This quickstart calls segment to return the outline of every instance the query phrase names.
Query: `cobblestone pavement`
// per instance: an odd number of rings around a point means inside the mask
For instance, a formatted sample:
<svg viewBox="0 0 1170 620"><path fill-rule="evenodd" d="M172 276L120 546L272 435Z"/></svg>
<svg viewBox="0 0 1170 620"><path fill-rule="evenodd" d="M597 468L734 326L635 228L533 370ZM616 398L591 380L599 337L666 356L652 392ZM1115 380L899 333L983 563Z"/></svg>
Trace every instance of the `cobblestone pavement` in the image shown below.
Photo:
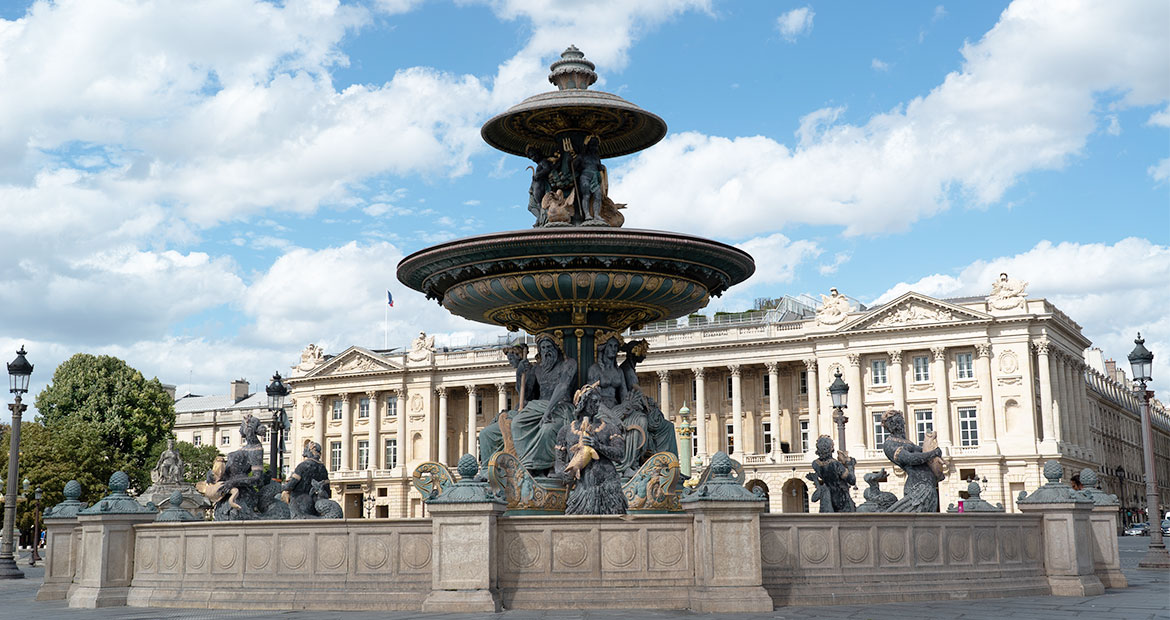
<svg viewBox="0 0 1170 620"><path fill-rule="evenodd" d="M1136 566L1150 541L1144 537L1122 537L1120 541L1122 568L1129 582L1129 588L1108 590L1101 596L1080 598L1047 596L887 604L867 606L785 607L766 614L713 615L684 612L607 611L511 611L492 617L504 620L596 620L625 618L650 619L682 618L799 619L869 619L873 620L998 619L1002 618L1070 620L1074 619L1115 620L1170 619L1170 572L1138 570ZM63 601L37 602L33 599L43 577L43 567L28 568L22 559L21 568L27 573L24 580L0 581L0 619L71 620L218 620L225 619L280 620L402 620L417 618L459 620L483 617L475 614L424 614L412 612L293 612L120 608L89 610L70 610Z"/></svg>

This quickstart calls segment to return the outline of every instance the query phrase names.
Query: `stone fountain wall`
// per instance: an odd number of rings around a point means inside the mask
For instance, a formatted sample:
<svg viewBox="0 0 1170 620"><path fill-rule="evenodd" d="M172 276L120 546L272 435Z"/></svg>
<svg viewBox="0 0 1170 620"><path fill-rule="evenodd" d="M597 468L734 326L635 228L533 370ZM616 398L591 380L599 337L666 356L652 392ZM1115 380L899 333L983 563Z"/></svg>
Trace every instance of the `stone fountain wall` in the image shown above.
<svg viewBox="0 0 1170 620"><path fill-rule="evenodd" d="M116 605L231 609L406 610L444 611L459 607L460 597L476 595L476 605L521 609L653 608L710 611L760 611L774 606L844 604L1070 593L1058 586L1074 575L1094 580L1093 546L1107 545L1116 555L1116 536L1083 540L1050 526L1054 514L760 514L749 506L710 504L683 513L592 517L485 517L472 507L423 519L155 523L140 522L127 528L115 516L89 516L85 524L60 523L61 538L50 538L46 587L67 595L72 606ZM451 545L451 537L473 523L488 527L489 542ZM107 519L114 523L121 544L93 551ZM449 576L485 585L476 589L443 587ZM1065 514L1088 532L1089 508ZM76 548L75 532L83 527L94 536ZM1063 567L1051 557L1087 558ZM108 573L132 576L131 580L94 578ZM87 582L93 596L73 596ZM69 548L56 553L53 540Z"/></svg>

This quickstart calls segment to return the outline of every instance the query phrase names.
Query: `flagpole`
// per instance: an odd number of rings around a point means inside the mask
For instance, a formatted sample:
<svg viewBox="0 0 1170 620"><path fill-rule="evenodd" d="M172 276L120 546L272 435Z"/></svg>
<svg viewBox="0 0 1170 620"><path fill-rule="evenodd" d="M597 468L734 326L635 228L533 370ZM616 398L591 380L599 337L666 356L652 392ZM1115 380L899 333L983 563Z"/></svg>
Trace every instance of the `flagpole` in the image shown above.
<svg viewBox="0 0 1170 620"><path fill-rule="evenodd" d="M383 349L388 348L388 312L389 304L384 306L384 345Z"/></svg>

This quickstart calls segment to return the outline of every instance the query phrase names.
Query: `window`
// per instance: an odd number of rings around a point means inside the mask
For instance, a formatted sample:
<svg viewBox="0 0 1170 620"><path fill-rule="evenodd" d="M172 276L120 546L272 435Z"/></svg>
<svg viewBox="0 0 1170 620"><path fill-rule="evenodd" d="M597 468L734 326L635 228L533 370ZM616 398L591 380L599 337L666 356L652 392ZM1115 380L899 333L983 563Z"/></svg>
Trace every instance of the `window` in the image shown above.
<svg viewBox="0 0 1170 620"><path fill-rule="evenodd" d="M933 424L933 412L929 409L918 409L914 411L917 439L919 445L925 441L926 433L934 431Z"/></svg>
<svg viewBox="0 0 1170 620"><path fill-rule="evenodd" d="M979 444L978 437L978 430L977 413L975 407L960 407L958 410L960 437L960 446L976 446Z"/></svg>
<svg viewBox="0 0 1170 620"><path fill-rule="evenodd" d="M871 363L871 379L873 385L884 385L888 383L887 368L887 364L886 360L873 360Z"/></svg>
<svg viewBox="0 0 1170 620"><path fill-rule="evenodd" d="M763 449L764 453L771 453L772 451L773 440L770 422L762 422Z"/></svg>
<svg viewBox="0 0 1170 620"><path fill-rule="evenodd" d="M477 416L483 416L483 396L477 392L475 399L475 410Z"/></svg>
<svg viewBox="0 0 1170 620"><path fill-rule="evenodd" d="M733 399L733 377L729 376L726 379L726 389L727 399Z"/></svg>
<svg viewBox="0 0 1170 620"><path fill-rule="evenodd" d="M929 362L929 358L926 356L914 356L913 360L914 382L926 382L930 381Z"/></svg>
<svg viewBox="0 0 1170 620"><path fill-rule="evenodd" d="M733 453L735 448L734 443L734 427L733 423L725 423L726 447L726 452L729 454Z"/></svg>
<svg viewBox="0 0 1170 620"><path fill-rule="evenodd" d="M220 446L231 446L231 431L221 431Z"/></svg>
<svg viewBox="0 0 1170 620"><path fill-rule="evenodd" d="M809 421L806 419L801 419L799 423L800 425L800 430L801 452L808 452L809 448Z"/></svg>
<svg viewBox="0 0 1170 620"><path fill-rule="evenodd" d="M387 406L386 413L387 417L393 417L397 416L398 412L397 413L398 395L391 395L387 397Z"/></svg>
<svg viewBox="0 0 1170 620"><path fill-rule="evenodd" d="M800 371L799 376L799 394L808 394L808 375L807 371Z"/></svg>
<svg viewBox="0 0 1170 620"><path fill-rule="evenodd" d="M192 438L192 444L195 446L202 446L202 437L200 432L194 432Z"/></svg>
<svg viewBox="0 0 1170 620"><path fill-rule="evenodd" d="M770 384L771 382L769 376L762 376L762 394L764 398L770 397Z"/></svg>
<svg viewBox="0 0 1170 620"><path fill-rule="evenodd" d="M873 413L871 415L873 420L875 449L881 449L888 436L888 434L882 423L882 413Z"/></svg>
<svg viewBox="0 0 1170 620"><path fill-rule="evenodd" d="M369 440L359 440L357 443L357 456L358 462L357 470L365 470L369 468Z"/></svg>
<svg viewBox="0 0 1170 620"><path fill-rule="evenodd" d="M393 468L397 466L397 438L386 438L384 444L384 467L388 469Z"/></svg>
<svg viewBox="0 0 1170 620"><path fill-rule="evenodd" d="M960 379L969 379L974 378L973 367L972 354L968 353L961 353L956 355L956 361L957 377Z"/></svg>
<svg viewBox="0 0 1170 620"><path fill-rule="evenodd" d="M336 471L341 469L341 442L333 441L335 442L330 442L330 471Z"/></svg>
<svg viewBox="0 0 1170 620"><path fill-rule="evenodd" d="M692 437L691 444L691 448L692 458L697 457L699 453L699 447L698 436L696 435Z"/></svg>
<svg viewBox="0 0 1170 620"><path fill-rule="evenodd" d="M363 398L359 400L358 417L361 418L369 418L369 414L370 402L368 398Z"/></svg>
<svg viewBox="0 0 1170 620"><path fill-rule="evenodd" d="M332 420L342 420L342 399L332 399Z"/></svg>
<svg viewBox="0 0 1170 620"><path fill-rule="evenodd" d="M505 405L504 409L511 411L513 410L513 398L511 390L509 390L506 395L505 400Z"/></svg>
<svg viewBox="0 0 1170 620"><path fill-rule="evenodd" d="M692 379L691 386L691 401L695 403L698 399L697 380Z"/></svg>

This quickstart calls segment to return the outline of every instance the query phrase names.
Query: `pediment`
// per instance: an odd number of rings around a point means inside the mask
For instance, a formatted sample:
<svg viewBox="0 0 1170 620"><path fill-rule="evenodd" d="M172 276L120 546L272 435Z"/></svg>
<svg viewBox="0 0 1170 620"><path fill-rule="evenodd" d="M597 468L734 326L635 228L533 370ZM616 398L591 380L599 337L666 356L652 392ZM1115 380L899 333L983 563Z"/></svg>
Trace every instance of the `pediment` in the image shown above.
<svg viewBox="0 0 1170 620"><path fill-rule="evenodd" d="M990 315L909 291L896 299L873 310L842 327L839 331L854 331L897 328L993 320Z"/></svg>
<svg viewBox="0 0 1170 620"><path fill-rule="evenodd" d="M363 347L352 346L340 354L334 357L305 376L307 378L340 375L346 375L397 370L401 367L393 364L381 356Z"/></svg>

